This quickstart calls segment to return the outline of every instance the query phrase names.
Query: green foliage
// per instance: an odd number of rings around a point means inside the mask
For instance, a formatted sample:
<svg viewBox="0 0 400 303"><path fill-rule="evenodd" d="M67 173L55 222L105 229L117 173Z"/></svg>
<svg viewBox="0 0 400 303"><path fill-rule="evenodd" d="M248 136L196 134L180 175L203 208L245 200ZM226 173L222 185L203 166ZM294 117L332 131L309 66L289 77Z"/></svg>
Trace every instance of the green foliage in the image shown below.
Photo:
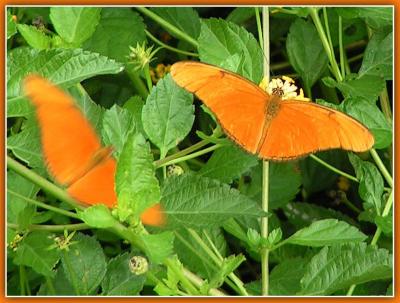
<svg viewBox="0 0 400 303"><path fill-rule="evenodd" d="M328 62L328 58L325 52L322 44L318 36L317 30L315 28L312 24L299 18L291 26L286 42L286 47L289 60L295 70L303 80L306 91L309 91L314 84L326 70Z"/></svg>
<svg viewBox="0 0 400 303"><path fill-rule="evenodd" d="M129 7L37 7L7 6L7 34L6 104L7 112L7 295L24 296L155 296L262 295L264 256L268 252L269 295L284 296L318 295L325 296L359 295L366 296L389 296L393 294L393 261L394 248L392 167L393 157L393 9L389 7L269 7L269 35L262 33L269 44L270 52L261 47L255 7ZM300 89L300 79L307 97L354 117L370 130L376 140L371 152L356 154L341 150L318 151L314 157L269 163L269 176L263 176L263 161L248 153L220 130L218 117L191 94L177 85L168 73L170 64L182 60L197 60L231 70L258 84L263 77L264 58L269 66L271 75L292 75ZM74 203L65 190L71 184L57 184L47 170L42 151L42 130L34 109L23 90L23 79L32 72L48 79L74 98L77 106L93 127L103 145L111 148L117 164L115 182L107 185L115 189L117 200L114 207ZM143 212L157 202L166 218L165 226L148 226L140 222ZM145 48L140 70L131 64L140 54L133 54L130 48L139 44ZM103 160L95 156L81 169L84 176ZM265 206L265 182L268 182L268 210ZM268 218L268 234L261 225L262 218ZM68 131L58 134L61 143ZM157 50L151 59L145 56L153 50ZM65 146L65 153L71 152L72 146ZM318 140L317 136L303 140Z"/></svg>

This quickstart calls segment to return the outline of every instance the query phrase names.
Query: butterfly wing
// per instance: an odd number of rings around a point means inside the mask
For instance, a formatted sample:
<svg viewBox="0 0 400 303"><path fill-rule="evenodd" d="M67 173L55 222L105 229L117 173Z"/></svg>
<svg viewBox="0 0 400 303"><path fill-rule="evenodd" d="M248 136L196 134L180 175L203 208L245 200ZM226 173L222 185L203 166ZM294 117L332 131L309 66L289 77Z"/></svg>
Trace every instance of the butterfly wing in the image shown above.
<svg viewBox="0 0 400 303"><path fill-rule="evenodd" d="M64 184L69 184L73 182L83 174L94 155L101 147L100 142L94 130L76 105L73 99L58 88L45 79L39 76L33 75L26 78L24 85L25 91L28 96L36 108L36 114L41 130L42 149L46 163L50 172L57 182Z"/></svg>
<svg viewBox="0 0 400 303"><path fill-rule="evenodd" d="M266 107L269 101L269 95L254 84L238 75L208 64L195 62L183 61L174 64L171 68L171 74L174 80L178 85L195 94L215 115L221 126L229 136L245 149L250 152L255 153L259 142L262 136L263 127L265 122L265 115Z"/></svg>
<svg viewBox="0 0 400 303"><path fill-rule="evenodd" d="M370 149L374 143L374 138L367 128L356 120L345 114L327 107L321 106L314 103L291 100L281 101L277 115L272 119L267 130L264 141L260 143L259 154L263 159L280 160L288 160L303 156L318 151L339 148L356 152L361 152Z"/></svg>

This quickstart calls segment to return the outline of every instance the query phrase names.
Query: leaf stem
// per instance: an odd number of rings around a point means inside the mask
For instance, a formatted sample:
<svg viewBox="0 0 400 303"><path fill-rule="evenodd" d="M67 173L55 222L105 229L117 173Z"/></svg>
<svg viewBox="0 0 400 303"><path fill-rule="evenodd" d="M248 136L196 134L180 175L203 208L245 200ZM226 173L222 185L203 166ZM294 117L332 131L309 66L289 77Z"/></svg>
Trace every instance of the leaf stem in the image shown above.
<svg viewBox="0 0 400 303"><path fill-rule="evenodd" d="M355 177L340 170L329 164L323 160L316 156L312 154L309 154L310 158L321 164L327 168L338 174L343 176L355 182L359 182L359 180Z"/></svg>
<svg viewBox="0 0 400 303"><path fill-rule="evenodd" d="M139 95L145 100L147 97L149 92L148 91L145 84L143 82L138 73L132 69L133 68L128 66L127 64L125 70L133 85Z"/></svg>
<svg viewBox="0 0 400 303"><path fill-rule="evenodd" d="M7 189L7 192L27 202L37 206L60 214L66 216L77 219L79 219L79 216L76 214L72 212L61 209L44 203L33 199L31 199L20 194L9 189Z"/></svg>
<svg viewBox="0 0 400 303"><path fill-rule="evenodd" d="M159 168L174 164L189 160L190 159L195 158L201 155L208 153L217 149L223 146L225 146L221 144L216 144L214 145L209 147L193 153L185 156L179 157L181 158L176 158L167 162L164 162L155 167ZM161 162L162 159L158 160Z"/></svg>
<svg viewBox="0 0 400 303"><path fill-rule="evenodd" d="M82 209L85 208L81 205L74 199L67 194L67 192L50 182L46 179L42 177L10 157L7 155L7 167L13 170L20 175L36 184L37 185L50 194L64 202L65 202L76 208Z"/></svg>
<svg viewBox="0 0 400 303"><path fill-rule="evenodd" d="M343 32L342 23L342 18L340 15L338 18L338 34L339 44L340 62L341 72L344 77L346 73L345 68L345 59L344 52L343 39L343 35L342 30Z"/></svg>
<svg viewBox="0 0 400 303"><path fill-rule="evenodd" d="M319 35L324 48L330 62L330 64L332 68L332 72L338 82L342 82L343 79L338 66L333 52L331 49L329 42L325 33L319 17L317 8L313 8L312 7L308 8L310 15L313 20L315 26Z"/></svg>
<svg viewBox="0 0 400 303"><path fill-rule="evenodd" d="M149 64L146 64L143 70L144 70L145 77L148 91L151 92L153 86L150 74L150 68Z"/></svg>
<svg viewBox="0 0 400 303"><path fill-rule="evenodd" d="M269 31L269 10L267 6L264 6L262 11L263 23L263 50L265 55L264 58L263 67L264 77L267 78L267 83L269 83L270 71L269 61L270 59ZM269 251L267 248L263 248L260 253L261 255L262 291L262 296L268 296L269 290ZM263 161L262 189L262 210L267 213L269 206L269 161ZM266 239L268 236L268 216L261 217L261 236Z"/></svg>
<svg viewBox="0 0 400 303"><path fill-rule="evenodd" d="M184 272L179 269L181 268L177 268L176 264L174 262L167 258L164 263L169 268L172 270L179 279L183 287L188 290L191 295L197 295L201 294L199 292L189 279L187 277L184 273Z"/></svg>
<svg viewBox="0 0 400 303"><path fill-rule="evenodd" d="M143 14L150 18L154 21L159 24L168 31L178 37L178 38L183 40L187 42L197 48L198 48L198 42L194 39L176 27L159 16L155 13L148 9L144 7L136 7L136 10L140 11Z"/></svg>
<svg viewBox="0 0 400 303"><path fill-rule="evenodd" d="M147 30L145 28L145 32L148 37L153 41L164 48L177 53L189 56L198 57L199 55L200 54L192 52L181 50L179 49L171 46L163 42L158 39Z"/></svg>
<svg viewBox="0 0 400 303"><path fill-rule="evenodd" d="M255 13L257 26L259 42L261 49L263 49L263 36L262 27L260 17L259 7L255 7Z"/></svg>
<svg viewBox="0 0 400 303"><path fill-rule="evenodd" d="M391 188L393 188L393 180L390 174L383 163L375 149L371 149L370 152L371 155L378 167L384 177Z"/></svg>
<svg viewBox="0 0 400 303"><path fill-rule="evenodd" d="M66 230L70 231L81 230L90 229L91 227L84 223L79 223L77 224L54 225L29 225L27 229L31 231L36 230L48 231L55 232L60 232ZM20 230L18 224L11 223L7 223L7 226L11 228L16 230Z"/></svg>

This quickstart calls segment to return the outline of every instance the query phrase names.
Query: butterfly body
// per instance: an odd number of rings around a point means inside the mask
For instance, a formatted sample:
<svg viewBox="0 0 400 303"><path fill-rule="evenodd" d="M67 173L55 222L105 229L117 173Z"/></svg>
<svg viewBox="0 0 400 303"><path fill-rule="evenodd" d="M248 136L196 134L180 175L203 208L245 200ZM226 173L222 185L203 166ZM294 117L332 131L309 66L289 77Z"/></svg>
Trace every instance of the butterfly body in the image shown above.
<svg viewBox="0 0 400 303"><path fill-rule="evenodd" d="M359 152L368 150L373 146L374 138L367 128L359 122L343 113L314 103L295 100L282 100L279 94L270 95L255 84L236 74L211 65L197 62L183 61L174 64L171 68L171 75L178 85L195 94L215 115L221 126L229 137L248 152L256 154L263 159L281 161L295 159L317 151L338 148Z"/></svg>

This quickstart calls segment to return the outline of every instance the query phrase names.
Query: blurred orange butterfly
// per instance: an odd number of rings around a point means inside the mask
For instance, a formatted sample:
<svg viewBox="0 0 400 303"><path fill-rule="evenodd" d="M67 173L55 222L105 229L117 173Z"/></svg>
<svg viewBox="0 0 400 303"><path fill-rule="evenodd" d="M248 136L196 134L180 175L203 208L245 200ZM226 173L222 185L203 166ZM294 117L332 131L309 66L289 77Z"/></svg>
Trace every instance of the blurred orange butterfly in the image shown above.
<svg viewBox="0 0 400 303"><path fill-rule="evenodd" d="M76 105L74 99L45 79L36 75L31 75L25 78L24 87L26 93L36 108L36 114L41 130L42 151L49 171L57 182L67 187L67 192L74 198L82 203L92 205L102 203L111 208L116 205L117 199L114 186L114 178L116 170L116 161L112 155L112 148L101 146L100 140L93 128ZM152 207L147 209L141 216L142 223L152 225L163 225L164 217L159 203Z"/></svg>
<svg viewBox="0 0 400 303"><path fill-rule="evenodd" d="M294 100L282 100L279 95L270 95L255 84L236 74L211 65L197 62L183 61L174 64L171 68L171 74L174 80L178 85L195 94L215 115L227 135L247 151L257 155L262 159L279 161L295 159L317 151L339 148L360 153L369 149L374 145L374 138L367 128L358 121L343 113L314 103Z"/></svg>

